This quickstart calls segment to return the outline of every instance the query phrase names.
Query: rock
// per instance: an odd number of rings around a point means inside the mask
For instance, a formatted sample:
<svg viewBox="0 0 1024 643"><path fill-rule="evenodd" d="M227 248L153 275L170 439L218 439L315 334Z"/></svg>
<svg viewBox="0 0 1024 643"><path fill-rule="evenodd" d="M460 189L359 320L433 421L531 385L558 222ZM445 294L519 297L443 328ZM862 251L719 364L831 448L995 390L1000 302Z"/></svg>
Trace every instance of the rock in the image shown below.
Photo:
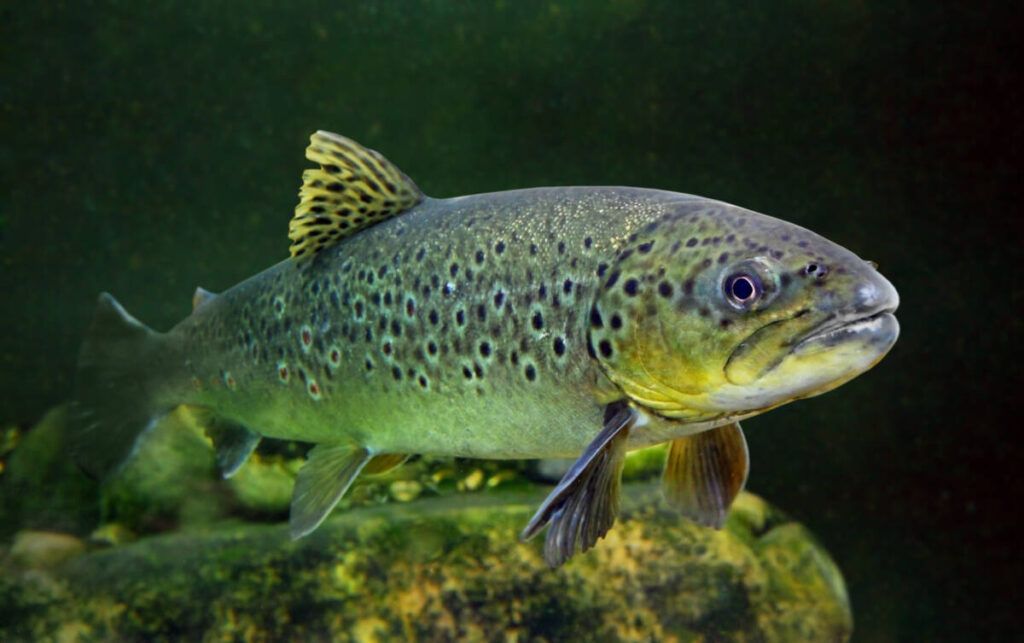
<svg viewBox="0 0 1024 643"><path fill-rule="evenodd" d="M149 429L133 455L117 474L104 481L101 490L101 513L104 522L116 522L133 531L141 533L165 530L179 525L209 522L230 514L230 496L217 473L210 441L185 407L180 407Z"/></svg>
<svg viewBox="0 0 1024 643"><path fill-rule="evenodd" d="M85 543L73 536L61 533L37 531L22 531L15 534L9 553L12 560L15 564L22 567L37 568L51 567L80 554L84 553L86 548Z"/></svg>
<svg viewBox="0 0 1024 643"><path fill-rule="evenodd" d="M718 532L694 525L663 508L654 485L626 485L623 518L593 550L552 571L543 563L541 539L521 545L516 536L544 495L542 491L495 490L335 512L314 534L292 543L284 526L220 521L74 557L44 575L7 564L0 574L0 640L55 638L66 633L102 640L111 639L406 640L633 640L844 641L850 636L851 618L842 579L835 566L806 530L751 494L741 494L724 530Z"/></svg>
<svg viewBox="0 0 1024 643"><path fill-rule="evenodd" d="M0 478L0 538L10 538L16 531L25 529L84 534L89 532L99 521L99 485L81 472L70 460L64 432L66 410L62 405L47 413L39 423L21 436L12 452L6 457L3 474Z"/></svg>

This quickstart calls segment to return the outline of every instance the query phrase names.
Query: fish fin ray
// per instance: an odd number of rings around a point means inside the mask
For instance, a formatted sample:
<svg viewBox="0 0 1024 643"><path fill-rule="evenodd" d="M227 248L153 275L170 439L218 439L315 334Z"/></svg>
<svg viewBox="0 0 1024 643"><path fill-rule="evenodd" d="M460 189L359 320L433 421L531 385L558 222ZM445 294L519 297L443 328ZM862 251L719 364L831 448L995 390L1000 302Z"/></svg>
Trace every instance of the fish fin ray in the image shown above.
<svg viewBox="0 0 1024 643"><path fill-rule="evenodd" d="M671 441L663 475L663 491L668 504L685 516L701 524L719 529L724 525L732 502L744 487L749 471L749 456L744 435L737 422L713 429Z"/></svg>
<svg viewBox="0 0 1024 643"><path fill-rule="evenodd" d="M311 450L307 461L297 474L290 510L290 533L293 540L303 537L319 526L342 497L355 479L371 458L371 452L365 447L346 445L318 445Z"/></svg>
<svg viewBox="0 0 1024 643"><path fill-rule="evenodd" d="M290 251L293 258L307 257L360 230L402 213L422 201L424 196L415 183L383 156L345 137L325 131L318 131L311 136L306 152L306 158L319 164L320 168L305 170L299 194L300 199L289 227Z"/></svg>
<svg viewBox="0 0 1024 643"><path fill-rule="evenodd" d="M410 456L406 454L381 454L372 457L363 469L363 473L369 475L376 475L385 473L403 464Z"/></svg>
<svg viewBox="0 0 1024 643"><path fill-rule="evenodd" d="M546 524L550 525L545 541L545 559L551 567L557 567L566 561L577 551L587 551L605 534L615 521L618 511L622 469L629 430L638 417L636 410L622 402L615 402L606 407L604 428L585 450L542 504L521 534L520 539L524 541L536 535Z"/></svg>
<svg viewBox="0 0 1024 643"><path fill-rule="evenodd" d="M133 317L107 292L99 296L97 307L81 348L69 412L69 445L72 458L85 473L97 479L106 477L118 470L128 460L150 428L174 407L158 403L160 387L159 374L152 372L152 359L161 349L163 336L147 327Z"/></svg>

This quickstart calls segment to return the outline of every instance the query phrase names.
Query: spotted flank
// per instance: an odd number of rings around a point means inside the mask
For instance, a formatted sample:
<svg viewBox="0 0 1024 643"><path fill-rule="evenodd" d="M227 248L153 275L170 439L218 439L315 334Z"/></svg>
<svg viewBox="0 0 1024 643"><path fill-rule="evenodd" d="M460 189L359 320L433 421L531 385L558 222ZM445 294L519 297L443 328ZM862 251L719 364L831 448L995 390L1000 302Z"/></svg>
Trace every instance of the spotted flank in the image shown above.
<svg viewBox="0 0 1024 643"><path fill-rule="evenodd" d="M541 188L441 199L426 197L386 158L339 135L317 132L306 154L319 167L306 171L290 230L291 257L217 295L197 288L190 315L166 333L153 331L130 316L110 295L103 294L81 351L73 408L73 452L80 466L96 478L111 475L129 458L151 423L180 404L188 405L208 428L224 475L237 471L263 436L317 444L296 480L289 533L300 538L322 522L358 476L397 467L411 454L502 459L572 457L576 462L522 532L525 540L547 529L542 555L553 567L596 545L616 521L623 456L629 449L671 442L662 483L668 503L687 518L720 529L745 482L750 461L740 421L785 403L829 391L872 367L890 350L898 335L896 291L871 263L803 228L726 203L674 192L622 187Z"/></svg>

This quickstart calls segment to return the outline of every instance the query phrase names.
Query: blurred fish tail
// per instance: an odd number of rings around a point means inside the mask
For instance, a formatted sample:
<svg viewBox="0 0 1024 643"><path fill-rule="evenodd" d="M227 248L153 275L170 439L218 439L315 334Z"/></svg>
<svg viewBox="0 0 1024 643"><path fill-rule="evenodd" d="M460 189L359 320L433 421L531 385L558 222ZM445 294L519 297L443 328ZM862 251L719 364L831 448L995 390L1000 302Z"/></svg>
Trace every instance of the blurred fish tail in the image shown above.
<svg viewBox="0 0 1024 643"><path fill-rule="evenodd" d="M140 437L159 419L176 405L167 403L167 371L161 368L166 336L152 330L134 318L109 294L101 293L91 326L81 346L71 407L69 433L72 458L88 475L98 478L105 477L120 467L132 453Z"/></svg>

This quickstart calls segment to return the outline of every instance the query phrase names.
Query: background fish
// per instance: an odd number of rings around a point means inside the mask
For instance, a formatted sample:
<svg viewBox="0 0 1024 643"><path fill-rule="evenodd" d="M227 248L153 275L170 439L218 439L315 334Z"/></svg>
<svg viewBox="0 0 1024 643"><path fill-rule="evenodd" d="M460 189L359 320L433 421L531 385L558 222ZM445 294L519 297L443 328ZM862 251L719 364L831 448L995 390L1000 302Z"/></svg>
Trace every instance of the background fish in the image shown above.
<svg viewBox="0 0 1024 643"><path fill-rule="evenodd" d="M490 458L580 457L522 532L526 539L550 522L545 555L552 566L593 545L615 521L622 458L628 448L671 441L664 479L668 501L694 520L719 527L746 478L749 457L738 421L789 401L822 393L869 369L891 348L898 334L896 290L872 266L848 251L800 227L725 203L673 192L619 187L539 188L438 200L424 197L412 181L377 153L338 135L318 131L306 154L321 167L306 172L290 234L293 256L217 296L197 289L193 313L165 335L146 328L104 293L81 352L75 399L75 459L94 476L109 475L127 458L147 426L180 403L203 408L226 476L238 469L262 436L317 443L296 480L291 516L292 537L304 536L323 520L360 472L382 472L414 453Z"/></svg>

